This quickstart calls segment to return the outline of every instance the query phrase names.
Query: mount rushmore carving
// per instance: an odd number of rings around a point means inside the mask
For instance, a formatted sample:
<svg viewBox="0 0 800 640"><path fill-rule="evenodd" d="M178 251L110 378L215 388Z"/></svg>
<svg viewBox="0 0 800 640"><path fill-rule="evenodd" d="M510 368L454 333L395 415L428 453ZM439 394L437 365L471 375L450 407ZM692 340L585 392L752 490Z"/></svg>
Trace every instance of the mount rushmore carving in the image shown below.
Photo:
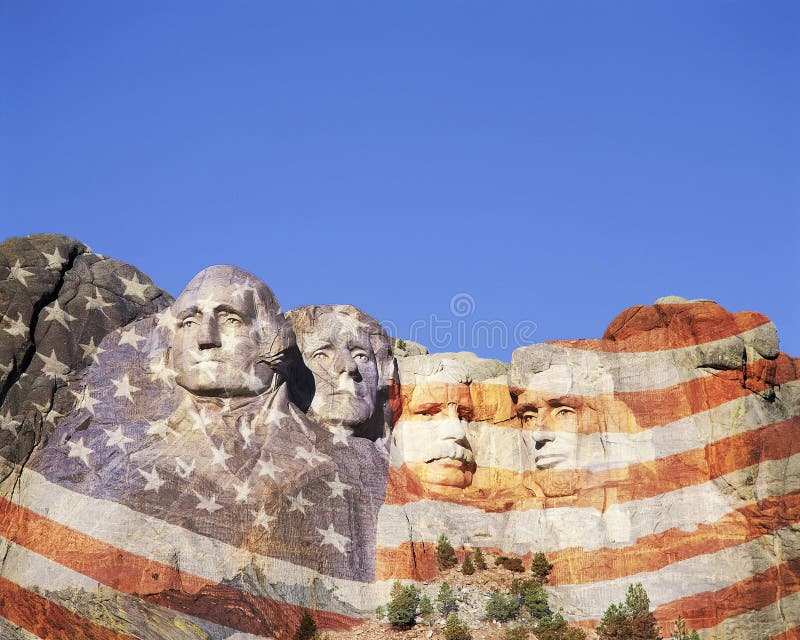
<svg viewBox="0 0 800 640"><path fill-rule="evenodd" d="M46 637L52 627L83 637L221 638L290 637L305 607L313 610L320 626L336 630L356 625L386 600L393 579L426 581L436 574L432 543L445 532L457 547L520 554L545 551L554 565L551 593L568 617L589 628L632 581L645 583L660 621L682 614L706 638L776 637L799 626L800 544L797 539L800 390L796 360L779 351L775 326L758 313L729 313L714 303L671 298L621 313L600 340L563 341L519 347L508 364L464 353L403 355L376 320L351 305L306 306L283 313L273 292L257 276L227 265L202 270L174 301L143 274L62 236L33 236L0 244L0 446L3 561L0 565L0 629L2 637Z"/></svg>

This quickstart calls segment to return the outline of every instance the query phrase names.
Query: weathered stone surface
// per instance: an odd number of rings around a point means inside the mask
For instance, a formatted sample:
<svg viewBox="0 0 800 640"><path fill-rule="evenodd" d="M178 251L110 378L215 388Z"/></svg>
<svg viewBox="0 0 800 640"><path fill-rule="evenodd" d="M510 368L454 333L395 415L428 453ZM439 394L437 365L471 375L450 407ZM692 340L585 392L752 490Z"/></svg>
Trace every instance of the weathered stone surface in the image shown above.
<svg viewBox="0 0 800 640"><path fill-rule="evenodd" d="M47 429L73 406L74 398L62 396L63 402L54 405L55 391L77 377L97 358L100 341L111 331L165 307L171 302L171 297L153 284L149 278L132 266L94 253L84 244L60 235L40 235L23 238L12 238L0 244L0 415L4 425L0 435L0 453L7 461L24 461Z"/></svg>
<svg viewBox="0 0 800 640"><path fill-rule="evenodd" d="M393 579L428 581L438 577L432 545L445 532L461 556L478 546L491 555L546 552L554 567L549 588L551 605L589 629L632 582L642 582L665 629L680 614L707 639L789 638L800 626L800 366L779 350L775 326L757 312L730 313L713 302L669 297L622 312L599 340L566 340L518 348L509 364L464 353L428 354L411 342L399 351L376 321L350 305L306 306L283 315L273 292L256 277L230 266L201 271L175 302L132 267L99 256L78 242L59 236L39 236L0 244L0 360L3 480L0 484L0 633L4 637L146 638L215 639L292 636L304 607L311 607L320 627L338 629L355 625L386 600ZM473 624L480 626L481 584L472 580L459 595Z"/></svg>

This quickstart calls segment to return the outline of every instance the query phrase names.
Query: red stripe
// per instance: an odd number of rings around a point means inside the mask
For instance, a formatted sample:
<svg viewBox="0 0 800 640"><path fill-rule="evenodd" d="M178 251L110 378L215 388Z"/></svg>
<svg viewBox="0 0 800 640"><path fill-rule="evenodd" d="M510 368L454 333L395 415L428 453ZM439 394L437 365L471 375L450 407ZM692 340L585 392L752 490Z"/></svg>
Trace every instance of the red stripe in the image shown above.
<svg viewBox="0 0 800 640"><path fill-rule="evenodd" d="M253 595L231 586L216 583L195 575L126 551L44 517L0 497L0 534L18 544L49 559L121 592L136 596L171 609L241 631L257 635L275 635L280 638L290 637L304 612L302 607ZM331 629L347 629L358 623L358 619L321 610L312 612L319 626Z"/></svg>
<svg viewBox="0 0 800 640"><path fill-rule="evenodd" d="M675 304L633 307L621 313L611 322L602 339L592 340L554 341L553 344L560 344L573 348L609 352L642 352L661 351L694 346L734 336L769 323L770 319L759 313L746 311L733 314L715 303L695 303L691 304Z"/></svg>
<svg viewBox="0 0 800 640"><path fill-rule="evenodd" d="M465 490L421 485L405 465L399 468L390 468L385 503L399 505L423 499L428 499L475 507L488 512L564 507L592 507L604 511L611 505L648 498L664 493L696 485L761 462L786 458L800 452L800 417L795 417L713 442L704 447L650 461L632 464L626 467L595 472L583 470L546 470L521 473L505 469L478 468L471 486ZM542 498L541 486L557 486L572 487L572 492L564 498Z"/></svg>
<svg viewBox="0 0 800 640"><path fill-rule="evenodd" d="M617 579L638 573L655 571L675 562L737 546L800 521L800 491L781 496L769 498L727 514L715 522L697 525L696 530L690 532L675 528L640 538L633 544L622 548L604 548L587 551L580 548L569 548L547 553L547 558L554 566L550 579L551 585L582 584ZM434 543L405 543L397 547L378 546L376 555L377 561L376 580L396 579L433 580L439 573L435 560ZM498 548L484 548L484 554L497 556L507 552ZM527 566L531 553L521 556Z"/></svg>
<svg viewBox="0 0 800 640"><path fill-rule="evenodd" d="M16 584L0 575L0 614L9 621L46 640L136 640L133 636L120 633L96 624L72 611Z"/></svg>

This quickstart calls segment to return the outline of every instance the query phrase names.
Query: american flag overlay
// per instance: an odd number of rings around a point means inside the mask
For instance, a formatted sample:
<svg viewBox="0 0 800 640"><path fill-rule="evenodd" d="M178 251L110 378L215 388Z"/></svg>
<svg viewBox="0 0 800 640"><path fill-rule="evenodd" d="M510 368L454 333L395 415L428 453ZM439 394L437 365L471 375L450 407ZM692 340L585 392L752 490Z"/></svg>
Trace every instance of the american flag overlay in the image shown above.
<svg viewBox="0 0 800 640"><path fill-rule="evenodd" d="M729 313L714 303L668 299L621 313L601 339L555 342L519 347L508 365L461 354L420 355L399 365L393 433L373 441L342 427L318 425L296 406L288 386L277 376L263 393L246 397L197 396L177 384L164 348L176 320L164 294L129 265L113 264L83 248L52 241L33 245L0 271L6 285L1 329L3 384L0 508L0 637L12 639L231 639L291 637L305 609L311 610L320 628L344 629L356 626L387 600L394 580L425 582L437 578L434 543L444 532L461 556L478 547L491 555L545 553L554 566L549 585L552 606L586 629L595 627L608 604L622 600L629 584L641 582L664 629L680 614L705 638L800 638L800 362L779 351L776 328L759 313ZM56 284L39 297L24 294L49 271L73 273L81 285Z"/></svg>

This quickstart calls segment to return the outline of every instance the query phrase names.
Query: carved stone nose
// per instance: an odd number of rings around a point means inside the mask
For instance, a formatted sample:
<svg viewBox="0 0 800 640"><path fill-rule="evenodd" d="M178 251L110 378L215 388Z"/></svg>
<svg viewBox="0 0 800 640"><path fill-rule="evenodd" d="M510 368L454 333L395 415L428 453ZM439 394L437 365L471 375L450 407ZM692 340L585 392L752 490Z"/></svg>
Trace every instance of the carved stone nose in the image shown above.
<svg viewBox="0 0 800 640"><path fill-rule="evenodd" d="M200 330L197 337L198 343L198 347L201 349L206 349L220 347L221 343L216 319L213 317L202 321Z"/></svg>

